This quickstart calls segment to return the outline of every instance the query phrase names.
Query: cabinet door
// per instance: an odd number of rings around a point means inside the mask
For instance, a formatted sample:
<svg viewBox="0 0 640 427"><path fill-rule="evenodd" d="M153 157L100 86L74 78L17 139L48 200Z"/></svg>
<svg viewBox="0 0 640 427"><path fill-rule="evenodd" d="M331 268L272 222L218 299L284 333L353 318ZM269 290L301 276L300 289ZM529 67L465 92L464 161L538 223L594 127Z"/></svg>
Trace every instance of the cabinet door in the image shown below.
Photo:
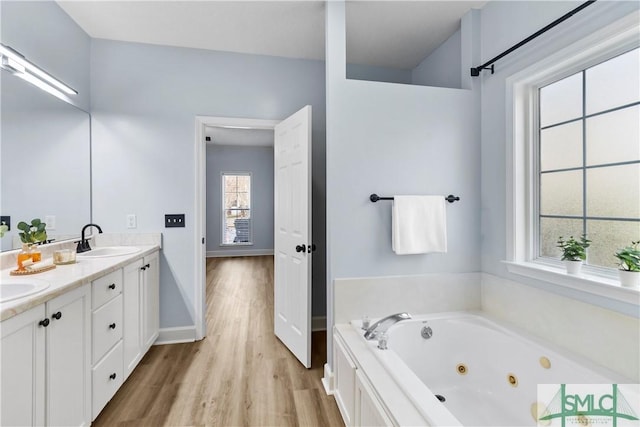
<svg viewBox="0 0 640 427"><path fill-rule="evenodd" d="M369 383L360 370L356 370L355 397L355 403L356 409L354 425L360 427L389 426L393 426L393 424L387 415L384 409L374 393Z"/></svg>
<svg viewBox="0 0 640 427"><path fill-rule="evenodd" d="M124 380L128 377L142 358L142 329L141 296L141 279L143 260L140 259L125 267L124 268L123 299L123 329Z"/></svg>
<svg viewBox="0 0 640 427"><path fill-rule="evenodd" d="M46 424L53 426L70 426L89 425L91 421L91 291L89 283L47 302L47 317L51 320L46 333L47 351L46 374L47 377L46 388L47 409Z"/></svg>
<svg viewBox="0 0 640 427"><path fill-rule="evenodd" d="M24 312L2 322L0 326L1 335L0 348L1 355L0 380L1 387L0 402L0 425L6 426L29 425L44 425L45 411L45 327L39 324L45 317L45 305L41 305Z"/></svg>
<svg viewBox="0 0 640 427"><path fill-rule="evenodd" d="M142 290L143 300L143 352L146 352L158 337L159 327L159 254L156 252L144 258Z"/></svg>

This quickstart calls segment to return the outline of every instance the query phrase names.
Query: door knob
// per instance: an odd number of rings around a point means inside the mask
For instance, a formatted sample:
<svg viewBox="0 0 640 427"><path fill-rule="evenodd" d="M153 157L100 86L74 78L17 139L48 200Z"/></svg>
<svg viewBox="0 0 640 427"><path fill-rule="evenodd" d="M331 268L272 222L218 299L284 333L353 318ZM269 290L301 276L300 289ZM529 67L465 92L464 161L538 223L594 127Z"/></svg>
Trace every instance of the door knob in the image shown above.
<svg viewBox="0 0 640 427"><path fill-rule="evenodd" d="M305 245L297 245L296 248L296 252L305 252L306 250L306 249Z"/></svg>
<svg viewBox="0 0 640 427"><path fill-rule="evenodd" d="M115 329L116 327L116 323L113 323L109 325L110 330L111 329Z"/></svg>

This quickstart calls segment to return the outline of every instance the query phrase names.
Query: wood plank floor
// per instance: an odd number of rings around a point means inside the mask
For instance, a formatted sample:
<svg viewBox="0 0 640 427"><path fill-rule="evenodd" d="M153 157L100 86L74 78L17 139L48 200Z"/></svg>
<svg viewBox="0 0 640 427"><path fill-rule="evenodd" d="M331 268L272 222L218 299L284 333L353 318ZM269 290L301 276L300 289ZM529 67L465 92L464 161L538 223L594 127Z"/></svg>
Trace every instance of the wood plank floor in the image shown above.
<svg viewBox="0 0 640 427"><path fill-rule="evenodd" d="M218 426L344 426L333 397L326 395L320 381L326 359L326 332L313 333L312 358L312 369L306 370L273 334L273 256L233 258L211 258L207 260L207 339L193 343L153 346L129 378L95 421L93 426L190 426L195 425Z"/></svg>

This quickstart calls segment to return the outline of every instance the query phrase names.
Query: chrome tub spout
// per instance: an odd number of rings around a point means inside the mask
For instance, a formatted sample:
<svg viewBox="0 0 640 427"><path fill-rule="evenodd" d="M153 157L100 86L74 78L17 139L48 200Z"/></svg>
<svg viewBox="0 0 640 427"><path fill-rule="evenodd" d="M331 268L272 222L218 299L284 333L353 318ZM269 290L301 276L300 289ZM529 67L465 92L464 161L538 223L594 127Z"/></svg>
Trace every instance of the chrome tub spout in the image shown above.
<svg viewBox="0 0 640 427"><path fill-rule="evenodd" d="M401 321L411 319L411 315L405 312L391 315L383 318L376 322L367 329L364 334L365 339L369 340L373 340L377 338L380 333L386 332L389 327Z"/></svg>

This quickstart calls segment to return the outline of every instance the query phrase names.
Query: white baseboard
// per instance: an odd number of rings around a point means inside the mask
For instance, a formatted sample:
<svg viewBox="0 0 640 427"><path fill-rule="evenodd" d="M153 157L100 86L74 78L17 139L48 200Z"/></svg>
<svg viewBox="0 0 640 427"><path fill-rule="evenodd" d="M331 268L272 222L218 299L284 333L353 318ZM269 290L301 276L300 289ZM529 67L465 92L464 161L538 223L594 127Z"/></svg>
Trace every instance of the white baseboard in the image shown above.
<svg viewBox="0 0 640 427"><path fill-rule="evenodd" d="M250 256L259 256L274 255L274 249L240 249L236 250L228 250L206 251L206 258L215 257L227 257Z"/></svg>
<svg viewBox="0 0 640 427"><path fill-rule="evenodd" d="M311 328L312 332L319 331L325 331L326 329L326 316L319 316L317 317L312 317L311 324Z"/></svg>
<svg viewBox="0 0 640 427"><path fill-rule="evenodd" d="M334 382L334 376L328 363L327 362L324 366L324 375L321 381L327 395L333 395L334 389L333 380Z"/></svg>
<svg viewBox="0 0 640 427"><path fill-rule="evenodd" d="M182 327L164 328L159 330L159 335L154 345L159 345L192 342L196 341L196 335L195 326L185 326L187 327Z"/></svg>

